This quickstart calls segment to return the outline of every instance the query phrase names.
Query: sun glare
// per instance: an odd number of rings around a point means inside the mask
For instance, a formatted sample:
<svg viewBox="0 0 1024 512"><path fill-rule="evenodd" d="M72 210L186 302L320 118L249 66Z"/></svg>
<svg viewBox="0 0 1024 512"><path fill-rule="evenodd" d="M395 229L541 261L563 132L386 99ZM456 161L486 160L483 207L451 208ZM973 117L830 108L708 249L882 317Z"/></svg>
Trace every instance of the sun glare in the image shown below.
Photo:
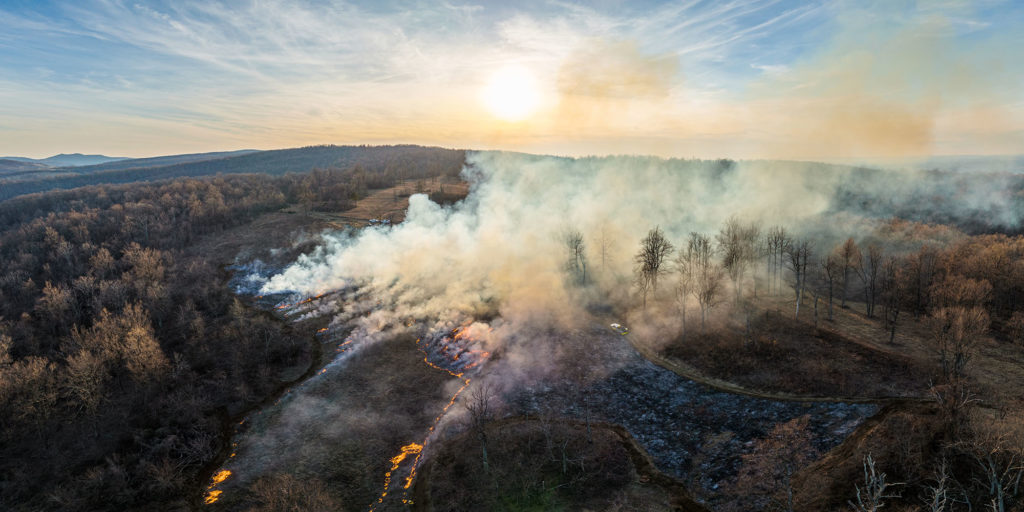
<svg viewBox="0 0 1024 512"><path fill-rule="evenodd" d="M481 99L486 108L497 118L507 121L520 121L525 119L535 112L540 102L540 91L534 75L528 70L521 66L501 68L493 74L481 94Z"/></svg>

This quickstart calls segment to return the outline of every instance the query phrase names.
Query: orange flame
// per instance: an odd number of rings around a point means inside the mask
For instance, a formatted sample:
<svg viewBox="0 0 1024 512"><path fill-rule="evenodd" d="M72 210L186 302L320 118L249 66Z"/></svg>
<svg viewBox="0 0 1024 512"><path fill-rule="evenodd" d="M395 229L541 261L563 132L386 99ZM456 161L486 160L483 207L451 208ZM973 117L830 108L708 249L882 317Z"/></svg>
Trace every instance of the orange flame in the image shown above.
<svg viewBox="0 0 1024 512"><path fill-rule="evenodd" d="M411 465L408 476L402 482L403 495L401 500L403 504L412 505L412 500L408 499L407 493L415 479L419 463L432 434L443 417L470 383L471 379L463 377L464 373L457 373L437 365L429 361L427 352L419 346L422 340L417 338L417 348L424 353L424 363L435 369L443 371L454 377L459 378L464 384L453 394L442 410L435 418L428 430L423 442L419 444L413 443L402 448L402 452L391 459L392 467L385 475L384 489L376 504L381 504L388 493L392 475L411 452L417 454ZM489 353L481 351L469 351L475 354L480 354L484 357L488 357ZM447 352L449 346L441 346L441 352ZM409 450L410 447L419 447L415 450ZM375 505L370 508L370 512L374 510ZM477 360L472 366L479 364Z"/></svg>
<svg viewBox="0 0 1024 512"><path fill-rule="evenodd" d="M430 436L433 432L443 416L454 404L458 397L469 384L471 379L465 379L462 385L451 398L429 428L427 436L424 440L423 444L424 448L428 443ZM403 489L408 490L414 481L417 469L422 454L422 450L416 457L410 470L409 476L404 480ZM403 499L403 502L407 501ZM406 504L412 504L410 502Z"/></svg>
<svg viewBox="0 0 1024 512"><path fill-rule="evenodd" d="M204 500L204 504L211 504L218 501L223 491L219 490L214 490L215 487L227 479L233 473L229 470L223 469L212 477L211 483L208 487L208 492ZM234 454L231 455L233 458Z"/></svg>
<svg viewBox="0 0 1024 512"><path fill-rule="evenodd" d="M429 427L422 443L412 443L402 447L400 453L390 459L391 467L385 474L384 488L376 503L370 506L369 512L373 512L378 505L382 504L390 489L394 472L398 470L401 464L412 454L416 455L409 469L408 476L402 480L402 503L406 505L413 505L413 501L408 498L408 491L414 483L420 461L433 433L443 417L455 403L460 395L470 384L471 379L464 377L464 371L475 367L490 357L490 353L482 350L475 350L460 346L453 343L464 339L468 341L475 341L469 327L474 324L470 322L451 331L449 335L443 338L441 344L436 350L451 361L458 361L463 354L468 354L479 357L464 367L462 372L453 371L434 363L429 360L430 355L422 345L422 339L416 339L417 349L424 354L423 362L430 367L442 371L462 381L462 385L451 397ZM486 332L493 332L493 328L488 328ZM347 344L350 340L338 346Z"/></svg>
<svg viewBox="0 0 1024 512"><path fill-rule="evenodd" d="M384 490L376 503L381 504L388 493L388 489L390 485L392 473L397 470L400 464L411 454L418 454L422 453L423 445L415 443L410 443L410 444L403 446L400 453L390 459L392 465L390 470L385 473ZM373 506L370 507L370 512L374 510Z"/></svg>
<svg viewBox="0 0 1024 512"><path fill-rule="evenodd" d="M232 473L230 470L223 469L215 475L213 476L212 481L212 485L214 486L219 484L226 480Z"/></svg>

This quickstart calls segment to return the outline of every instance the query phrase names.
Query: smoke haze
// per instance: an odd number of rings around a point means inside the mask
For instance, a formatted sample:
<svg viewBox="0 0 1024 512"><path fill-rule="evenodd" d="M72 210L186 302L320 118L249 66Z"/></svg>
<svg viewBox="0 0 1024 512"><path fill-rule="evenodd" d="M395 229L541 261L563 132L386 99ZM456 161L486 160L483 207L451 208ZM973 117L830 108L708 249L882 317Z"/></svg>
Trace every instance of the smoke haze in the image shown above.
<svg viewBox="0 0 1024 512"><path fill-rule="evenodd" d="M621 305L629 299L633 255L646 231L659 225L677 247L692 230L713 234L727 218L782 225L794 232L812 233L825 242L866 235L883 219L895 215L927 222L936 210L955 222L973 218L1008 227L1019 226L1019 178L1011 175L959 181L958 175L879 171L802 162L666 160L652 157L561 158L497 152L470 152L463 176L472 183L469 197L452 207L441 207L422 195L411 196L406 220L400 225L323 235L323 244L265 282L263 293L292 292L307 295L348 288L359 290L366 303L342 313L345 320L359 317L367 332L401 329L412 323L448 322L497 315L506 325L490 335L491 342L526 326L577 325L592 293L606 303ZM567 229L582 232L592 285L584 289L566 280L569 254L562 240Z"/></svg>

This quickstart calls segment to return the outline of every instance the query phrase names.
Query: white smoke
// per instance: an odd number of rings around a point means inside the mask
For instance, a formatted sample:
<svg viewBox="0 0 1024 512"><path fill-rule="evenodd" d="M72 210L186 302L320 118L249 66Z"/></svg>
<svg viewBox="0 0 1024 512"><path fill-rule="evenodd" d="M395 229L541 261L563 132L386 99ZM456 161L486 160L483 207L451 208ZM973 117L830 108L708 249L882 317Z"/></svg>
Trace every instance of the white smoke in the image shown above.
<svg viewBox="0 0 1024 512"><path fill-rule="evenodd" d="M561 158L498 152L470 152L463 175L471 184L469 196L452 207L442 207L422 195L411 196L405 222L395 226L323 234L323 244L265 282L263 293L293 292L310 295L347 288L357 290L362 302L350 302L344 319L360 318L366 332L395 330L415 322L425 327L454 320L501 316L505 329L496 329L495 338L524 326L578 325L584 305L598 296L604 303L621 306L628 297L632 260L647 230L659 225L678 247L691 230L713 234L727 217L785 226L792 232L821 233L832 229L840 240L872 225L859 215L885 216L885 212L845 212L843 226L833 226L829 216L838 190L866 190L892 204L900 204L898 196L911 193L926 181L920 173L858 174L852 168L800 162L667 160L649 157ZM572 228L584 234L591 285L581 288L565 277L569 255L560 235ZM1008 211L999 204L978 204L971 208ZM960 190L961 197L980 197L977 190Z"/></svg>

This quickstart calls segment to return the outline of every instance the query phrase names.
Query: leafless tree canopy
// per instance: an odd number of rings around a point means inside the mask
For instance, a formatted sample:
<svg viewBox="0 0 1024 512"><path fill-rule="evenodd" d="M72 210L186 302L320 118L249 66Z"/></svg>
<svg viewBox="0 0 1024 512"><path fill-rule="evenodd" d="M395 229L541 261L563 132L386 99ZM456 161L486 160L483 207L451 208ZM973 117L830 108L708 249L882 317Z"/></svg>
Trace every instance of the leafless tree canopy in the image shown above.
<svg viewBox="0 0 1024 512"><path fill-rule="evenodd" d="M566 269L575 282L579 284L586 284L587 280L587 261L585 251L584 239L582 233L578 230L570 228L565 231L562 237L563 243L567 251Z"/></svg>
<svg viewBox="0 0 1024 512"><path fill-rule="evenodd" d="M716 237L718 249L722 257L722 265L733 284L735 303L738 304L742 296L743 282L749 268L755 262L758 255L757 249L761 230L757 223L743 224L735 217L731 217L723 225Z"/></svg>
<svg viewBox="0 0 1024 512"><path fill-rule="evenodd" d="M687 244L686 254L693 273L693 283L692 288L701 310L701 325L702 333L705 328L707 316L711 309L721 302L724 292L724 271L714 259L712 246L710 238L702 234L694 232L690 234Z"/></svg>
<svg viewBox="0 0 1024 512"><path fill-rule="evenodd" d="M788 260L789 269L791 270L793 278L791 285L794 291L796 298L795 316L798 318L803 298L804 292L808 284L809 270L809 263L812 259L813 247L813 242L807 239L798 239L787 244L785 250Z"/></svg>
<svg viewBox="0 0 1024 512"><path fill-rule="evenodd" d="M855 500L848 503L855 512L875 512L884 507L887 500L900 497L900 494L893 488L904 485L900 483L886 482L886 474L877 470L875 461L869 453L865 458L863 464L863 484L855 484Z"/></svg>
<svg viewBox="0 0 1024 512"><path fill-rule="evenodd" d="M674 248L659 227L652 228L642 241L640 249L634 258L635 266L634 273L637 287L642 293L644 306L646 306L648 292L656 295L658 278L667 270L663 265Z"/></svg>
<svg viewBox="0 0 1024 512"><path fill-rule="evenodd" d="M846 309L846 303L849 292L849 278L851 271L857 272L860 267L862 257L858 246L852 238L848 238L837 250L837 254L840 260L842 267L841 307Z"/></svg>

